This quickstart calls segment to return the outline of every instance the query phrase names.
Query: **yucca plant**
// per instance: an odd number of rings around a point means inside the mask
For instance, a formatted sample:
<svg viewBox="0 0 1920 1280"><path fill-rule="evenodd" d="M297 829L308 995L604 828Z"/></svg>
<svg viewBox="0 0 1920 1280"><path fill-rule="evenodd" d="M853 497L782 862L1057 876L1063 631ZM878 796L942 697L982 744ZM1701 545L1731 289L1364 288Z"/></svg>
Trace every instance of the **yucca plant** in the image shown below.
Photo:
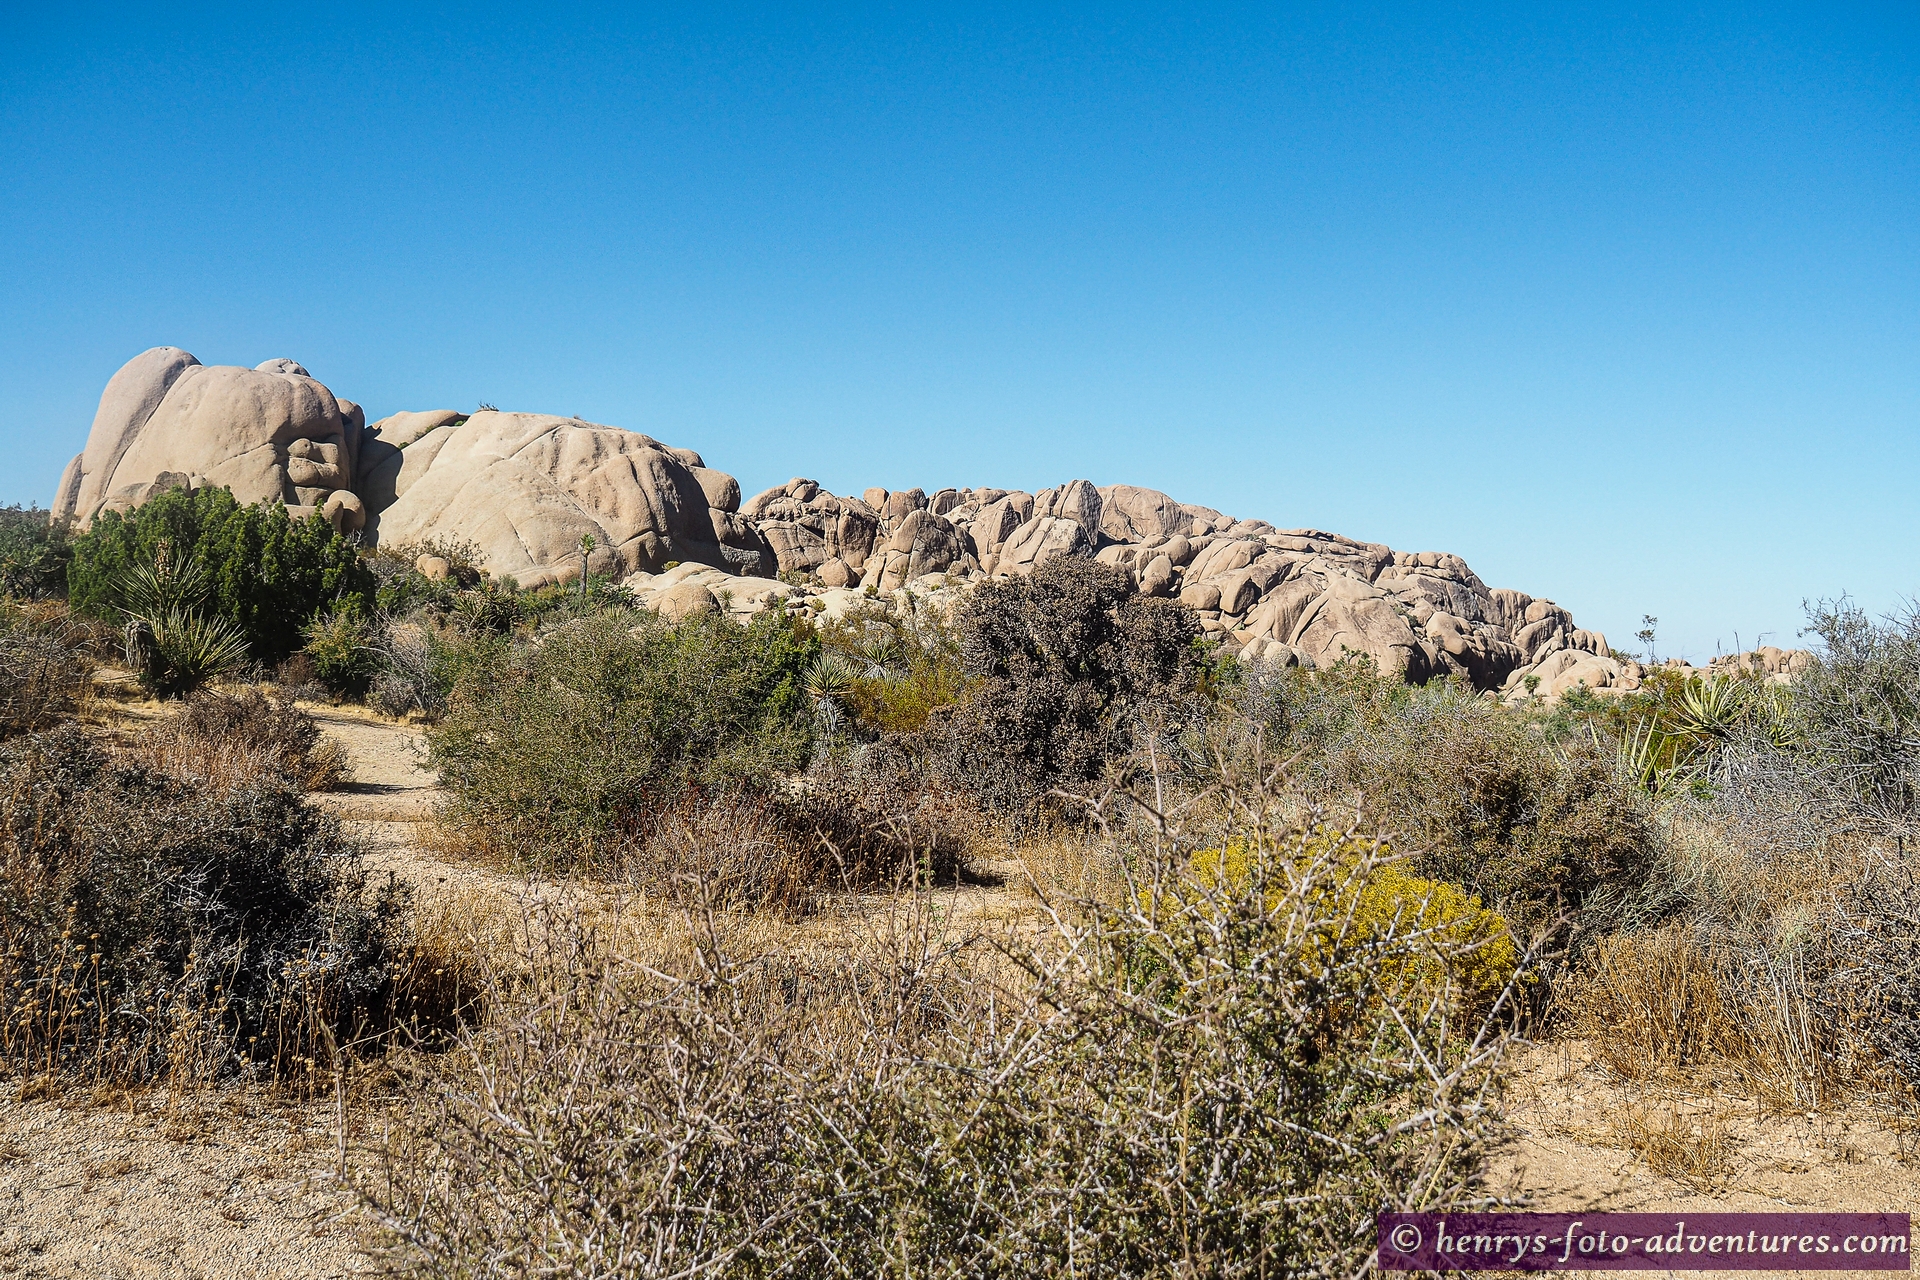
<svg viewBox="0 0 1920 1280"><path fill-rule="evenodd" d="M835 650L825 650L816 655L803 674L803 682L822 730L829 736L837 735L843 730L845 718L842 703L861 675L857 663L845 654Z"/></svg>
<svg viewBox="0 0 1920 1280"><path fill-rule="evenodd" d="M162 540L151 563L135 566L119 583L126 616L124 650L125 662L148 692L159 698L181 698L247 662L249 650L242 630L231 622L201 612L207 591L204 572L196 561L174 555L170 542Z"/></svg>

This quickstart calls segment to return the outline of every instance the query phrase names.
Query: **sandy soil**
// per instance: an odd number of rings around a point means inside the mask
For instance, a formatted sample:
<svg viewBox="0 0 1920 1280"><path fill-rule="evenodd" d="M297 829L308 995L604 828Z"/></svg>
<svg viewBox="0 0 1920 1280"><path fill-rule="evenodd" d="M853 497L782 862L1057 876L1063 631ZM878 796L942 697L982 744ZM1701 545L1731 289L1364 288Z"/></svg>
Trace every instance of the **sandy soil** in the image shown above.
<svg viewBox="0 0 1920 1280"><path fill-rule="evenodd" d="M1520 1053L1509 1097L1510 1137L1489 1165L1489 1189L1523 1199L1533 1210L1585 1212L1781 1212L1804 1211L1910 1212L1920 1207L1920 1166L1915 1165L1917 1133L1866 1102L1811 1114L1781 1114L1750 1098L1722 1090L1705 1093L1674 1084L1652 1087L1622 1083L1594 1064L1586 1044L1568 1039L1532 1046ZM1688 1134L1697 1152L1705 1139L1709 1153L1693 1176L1663 1176L1631 1149L1637 1129L1648 1124ZM1824 1275L1885 1275L1881 1272L1820 1272ZM1752 1271L1743 1275L1814 1274Z"/></svg>
<svg viewBox="0 0 1920 1280"><path fill-rule="evenodd" d="M0 1276L329 1277L366 1273L374 1265L359 1246L352 1200L337 1183L337 1126L330 1108L294 1106L235 1088L188 1103L158 1098L0 1100ZM1489 1187L1538 1209L1591 1211L1908 1210L1920 1205L1919 1134L1904 1134L1867 1106L1810 1117L1769 1114L1750 1099L1628 1087L1603 1075L1580 1042L1561 1041L1523 1050L1509 1096L1511 1132L1489 1166ZM418 732L357 708L307 707L351 755L356 781L344 791L313 797L366 841L374 867L408 880L423 902L472 900L476 893L501 904L572 890L436 857L422 836L440 798ZM1633 1114L1658 1120L1673 1115L1716 1137L1720 1155L1697 1177L1664 1177L1628 1148ZM954 925L983 927L1033 914L1018 863L993 866L987 881L943 894L942 912ZM788 936L836 928L832 918L863 909L850 901ZM165 713L128 707L134 719Z"/></svg>
<svg viewBox="0 0 1920 1280"><path fill-rule="evenodd" d="M0 1102L0 1275L27 1277L135 1277L318 1280L366 1273L372 1265L357 1246L353 1204L335 1178L337 1161L331 1117L323 1111L277 1105L252 1090L230 1089L185 1102L150 1095L94 1105L89 1098Z"/></svg>

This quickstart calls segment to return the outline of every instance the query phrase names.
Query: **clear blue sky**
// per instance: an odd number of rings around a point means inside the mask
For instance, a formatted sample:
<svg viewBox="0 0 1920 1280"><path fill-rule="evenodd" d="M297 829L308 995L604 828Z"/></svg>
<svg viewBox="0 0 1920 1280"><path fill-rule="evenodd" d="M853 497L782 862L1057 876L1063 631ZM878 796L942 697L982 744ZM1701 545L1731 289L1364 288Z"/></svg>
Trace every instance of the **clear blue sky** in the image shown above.
<svg viewBox="0 0 1920 1280"><path fill-rule="evenodd" d="M488 403L625 425L698 450L752 490L804 473L833 488L1135 482L1244 516L1465 556L1488 582L1553 597L1626 648L1643 612L1659 615L1663 650L1703 655L1761 633L1791 643L1805 597L1847 592L1876 610L1920 591L1920 253L1920 51L1914 6L1469 8L855 9L774 16L758 8L79 7L13 4L0 11L0 501L48 501L113 369L146 346L181 345L209 364L293 357L370 413Z"/></svg>

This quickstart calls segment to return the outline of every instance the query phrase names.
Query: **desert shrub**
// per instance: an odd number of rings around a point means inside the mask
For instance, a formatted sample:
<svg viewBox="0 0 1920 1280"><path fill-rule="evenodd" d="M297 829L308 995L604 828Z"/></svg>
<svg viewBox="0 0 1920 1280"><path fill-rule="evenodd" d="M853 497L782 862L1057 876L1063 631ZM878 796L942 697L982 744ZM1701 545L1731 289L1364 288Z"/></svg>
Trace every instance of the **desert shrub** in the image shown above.
<svg viewBox="0 0 1920 1280"><path fill-rule="evenodd" d="M834 710L844 710L853 727L867 737L921 732L937 713L964 700L968 684L960 659L958 638L953 628L920 597L909 596L905 608L891 608L876 601L850 610L843 617L820 627L820 638L827 657L837 656L842 674L831 689L810 689L817 699L832 698Z"/></svg>
<svg viewBox="0 0 1920 1280"><path fill-rule="evenodd" d="M712 790L765 789L778 773L804 769L812 752L811 711L801 681L818 647L806 625L768 612L742 627L721 616L702 616L671 625L648 613L611 612L578 619L463 671L439 725L428 734L433 758L451 792L450 819L480 839L496 842L539 866L563 867L600 858L609 834L634 830L644 815L694 786Z"/></svg>
<svg viewBox="0 0 1920 1280"><path fill-rule="evenodd" d="M94 664L83 634L71 625L64 612L56 606L23 605L0 598L0 738L43 730L74 712L87 693Z"/></svg>
<svg viewBox="0 0 1920 1280"><path fill-rule="evenodd" d="M276 778L221 792L110 759L73 725L0 744L0 995L0 1063L13 1072L124 1081L209 1079L246 1072L299 1082L326 1041L346 1041L390 994L389 973L402 902L390 887L376 892L335 820L311 808Z"/></svg>
<svg viewBox="0 0 1920 1280"><path fill-rule="evenodd" d="M1920 919L1909 867L1912 680L1920 678L1919 629L1910 615L1875 623L1845 606L1818 607L1812 622L1827 643L1813 666L1785 687L1754 681L1667 681L1650 725L1692 737L1687 786L1675 787L1656 769L1630 769L1659 799L1664 841L1633 929L1597 944L1561 995L1570 1022L1594 1035L1608 1064L1622 1075L1705 1074L1730 1077L1771 1105L1799 1111L1827 1105L1861 1090L1920 1085L1920 1015L1912 996L1920 965Z"/></svg>
<svg viewBox="0 0 1920 1280"><path fill-rule="evenodd" d="M281 503L240 506L225 489L169 490L128 513L102 512L85 533L74 538L68 576L71 602L76 611L111 618L128 605L123 586L137 567L152 564L163 541L183 561L196 562L207 581L206 613L239 627L255 661L272 667L302 645L301 629L318 613L346 605L371 612L376 578L358 557L352 540L339 534L319 514L295 522Z"/></svg>
<svg viewBox="0 0 1920 1280"><path fill-rule="evenodd" d="M1364 876L1342 880L1337 887L1350 896L1338 907L1349 917L1349 929L1360 939L1413 932L1431 934L1447 943L1424 958L1403 961L1420 965L1422 978L1435 986L1450 983L1481 1008L1489 1006L1512 984L1520 964L1520 950L1503 919L1453 884L1412 876L1397 862L1374 861ZM1243 884L1249 874L1249 853L1243 843L1202 850L1194 855L1188 872L1197 883L1210 887ZM1312 856L1320 854L1319 843L1308 841L1302 850ZM1281 894L1279 882L1270 877L1269 897ZM1378 858L1385 848L1368 851Z"/></svg>
<svg viewBox="0 0 1920 1280"><path fill-rule="evenodd" d="M1810 611L1810 628L1822 642L1816 661L1791 684L1792 706L1815 764L1851 788L1862 803L1887 816L1911 816L1920 790L1920 604L1876 623L1846 600L1816 604Z"/></svg>
<svg viewBox="0 0 1920 1280"><path fill-rule="evenodd" d="M601 861L624 882L665 900L799 916L811 909L822 889L865 887L908 876L920 883L952 883L960 866L972 815L957 797L887 770L842 765L814 771L801 785L788 789L708 792L689 789L671 806L638 819L631 831L611 843Z"/></svg>
<svg viewBox="0 0 1920 1280"><path fill-rule="evenodd" d="M290 702L278 700L250 687L230 695L206 689L190 695L179 714L145 731L131 742L128 754L161 772L201 782L216 790L243 788L276 778L286 786L305 791L335 791L351 780L351 769L343 747L323 735L313 718Z"/></svg>
<svg viewBox="0 0 1920 1280"><path fill-rule="evenodd" d="M1797 1113L1832 1104L1885 1080L1881 1050L1912 1035L1911 1009L1874 1005L1875 984L1848 966L1837 966L1830 930L1810 931L1775 952L1752 946L1753 939L1703 922L1681 919L1657 927L1613 935L1589 948L1558 994L1567 1031L1587 1037L1599 1062L1622 1079L1639 1082L1682 1080L1730 1083L1774 1109Z"/></svg>
<svg viewBox="0 0 1920 1280"><path fill-rule="evenodd" d="M955 613L961 668L973 687L944 725L942 748L950 771L991 805L1006 812L1024 809L1053 788L1083 786L1103 776L1110 763L1128 759L1139 731L1176 732L1204 716L1207 703L1198 690L1206 661L1196 615L1178 604L1139 596L1125 570L1064 556L1041 565L1031 576L1006 578L979 586Z"/></svg>
<svg viewBox="0 0 1920 1280"><path fill-rule="evenodd" d="M524 606L520 594L509 584L500 583L489 579L470 589L458 592L449 601L445 614L449 621L470 634L507 635L532 616Z"/></svg>
<svg viewBox="0 0 1920 1280"><path fill-rule="evenodd" d="M23 508L17 505L0 507L0 595L22 600L40 600L67 596L67 566L72 555L67 524L53 520L50 513L37 507Z"/></svg>
<svg viewBox="0 0 1920 1280"><path fill-rule="evenodd" d="M1603 928L1644 891L1659 844L1643 795L1618 773L1611 750L1577 738L1556 747L1530 731L1523 717L1456 685L1437 683L1418 690L1351 659L1321 673L1290 670L1248 676L1240 708L1272 750L1296 756L1292 774L1303 791L1324 801L1363 796L1372 818L1394 831L1420 874L1464 886L1496 907L1524 934L1553 924L1565 914L1584 914L1587 929Z"/></svg>
<svg viewBox="0 0 1920 1280"><path fill-rule="evenodd" d="M379 624L351 609L340 609L316 617L302 629L304 644L302 651L311 663L314 678L335 697L362 698L381 671L380 655L376 647Z"/></svg>
<svg viewBox="0 0 1920 1280"><path fill-rule="evenodd" d="M1812 1001L1818 1026L1853 1034L1905 1085L1910 1099L1920 1091L1920 892L1909 860L1877 858L1842 890L1824 930L1830 962L1814 975L1819 985Z"/></svg>
<svg viewBox="0 0 1920 1280"><path fill-rule="evenodd" d="M428 614L404 621L386 620L382 626L376 649L378 667L367 696L370 705L394 717L415 714L434 721L446 711L448 697L468 676L506 660L512 647L504 635L485 626L468 627L436 620Z"/></svg>
<svg viewBox="0 0 1920 1280"><path fill-rule="evenodd" d="M1459 1021L1459 991L1434 983L1430 956L1456 947L1443 929L1352 930L1341 908L1371 868L1372 850L1281 825L1260 809L1233 833L1249 852L1238 884L1183 884L1157 899L1147 886L1178 874L1165 849L1129 848L1114 859L1147 872L1121 909L1060 910L1056 931L999 952L948 932L931 898L915 897L845 949L792 952L737 946L712 914L689 913L692 933L662 954L625 953L572 916L548 921L495 992L497 1018L463 1037L460 1071L427 1091L362 1189L401 1263L420 1275L807 1276L1350 1275L1366 1267L1380 1209L1464 1207L1492 1118L1487 1100L1505 1039L1489 1022Z"/></svg>

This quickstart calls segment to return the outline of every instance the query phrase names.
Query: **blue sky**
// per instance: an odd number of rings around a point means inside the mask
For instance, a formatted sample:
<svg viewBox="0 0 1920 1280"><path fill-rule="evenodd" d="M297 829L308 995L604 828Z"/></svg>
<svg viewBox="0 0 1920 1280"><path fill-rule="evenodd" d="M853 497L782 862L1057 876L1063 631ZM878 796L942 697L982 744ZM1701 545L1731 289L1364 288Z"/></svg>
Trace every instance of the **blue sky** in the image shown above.
<svg viewBox="0 0 1920 1280"><path fill-rule="evenodd" d="M951 484L1144 483L1232 513L1465 557L1488 582L1552 597L1626 648L1644 613L1659 615L1662 654L1795 637L1804 598L1848 592L1878 611L1920 591L1914 546L1920 450L1920 22L1912 5L1605 9L1596 7L884 8L777 13L750 8L310 7L281 10L8 6L0 27L0 502L48 502L113 369L146 346L181 345L209 364L291 357L370 412L495 404L622 424L698 450L752 490L805 473L838 492Z"/></svg>

